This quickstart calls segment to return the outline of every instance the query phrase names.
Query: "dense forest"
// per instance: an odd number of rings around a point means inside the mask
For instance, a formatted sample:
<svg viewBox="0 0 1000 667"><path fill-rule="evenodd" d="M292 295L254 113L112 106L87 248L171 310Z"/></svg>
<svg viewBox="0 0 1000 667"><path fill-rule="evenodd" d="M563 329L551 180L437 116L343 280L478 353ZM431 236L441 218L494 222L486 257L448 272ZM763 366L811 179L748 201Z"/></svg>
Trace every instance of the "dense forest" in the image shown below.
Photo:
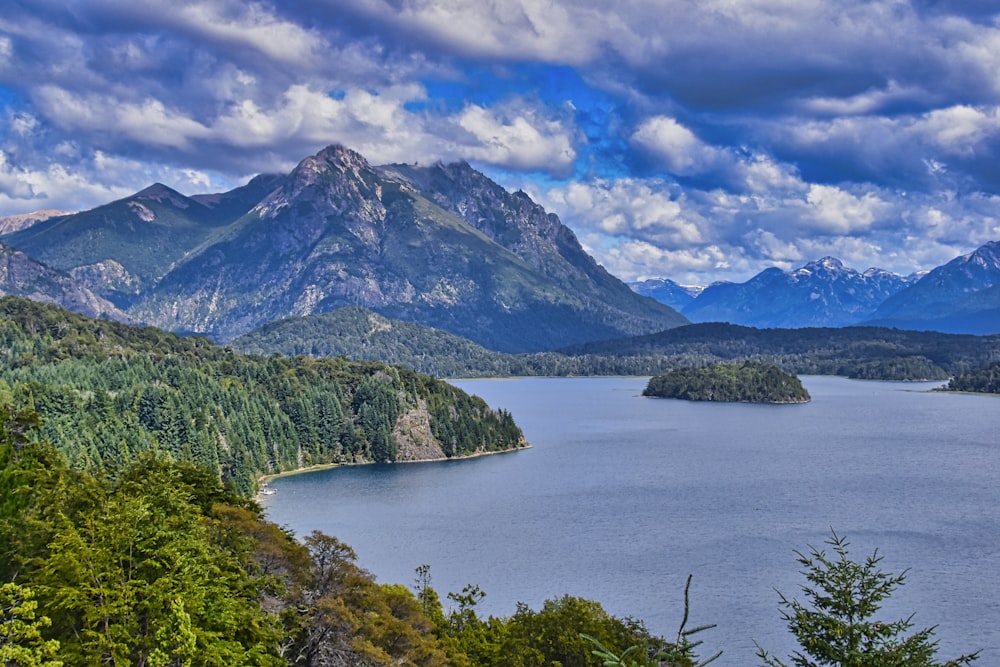
<svg viewBox="0 0 1000 667"><path fill-rule="evenodd" d="M1000 394L1000 362L995 362L987 367L980 369L965 372L951 379L947 386L947 390L984 393Z"/></svg>
<svg viewBox="0 0 1000 667"><path fill-rule="evenodd" d="M716 362L751 360L772 363L791 373L837 375L860 379L901 380L940 380L1000 360L1000 335L986 336L959 335L868 327L784 329L762 329L717 323L684 326L649 335L572 346L557 351L526 354L505 354L488 350L460 337L421 325L389 319L354 306L329 313L275 322L233 341L235 349L254 354L296 354L381 360L440 377L631 375L657 375L676 367L709 365Z"/></svg>
<svg viewBox="0 0 1000 667"><path fill-rule="evenodd" d="M283 529L262 519L260 507L223 485L213 471L148 451L110 476L71 469L55 449L35 439L36 413L1 411L0 425L0 663L15 666L53 667L77 665L224 667L300 665L318 667L435 666L602 665L583 633L618 651L637 645L644 653L673 650L671 645L647 631L640 621L613 617L596 602L569 596L552 599L537 611L521 605L511 617L481 619L474 608L484 594L474 585L448 596L448 610L432 586L429 567L417 568L414 591L400 584L379 584L357 564L354 550L334 537L316 532L299 541Z"/></svg>
<svg viewBox="0 0 1000 667"><path fill-rule="evenodd" d="M406 459L448 457L514 449L526 443L509 413L490 409L485 402L431 377L377 362L350 362L344 359L240 355L201 338L180 338L156 329L132 327L109 321L89 319L58 308L9 297L0 300L0 404L29 406L42 416L41 437L54 444L75 469L95 471L120 469L145 452L156 451L215 470L243 494L251 493L259 475L330 462L387 462Z"/></svg>
<svg viewBox="0 0 1000 667"><path fill-rule="evenodd" d="M643 392L644 396L700 401L767 403L802 403L810 400L810 395L796 376L786 373L774 365L755 362L721 363L699 368L688 367L675 369L665 374L652 377Z"/></svg>

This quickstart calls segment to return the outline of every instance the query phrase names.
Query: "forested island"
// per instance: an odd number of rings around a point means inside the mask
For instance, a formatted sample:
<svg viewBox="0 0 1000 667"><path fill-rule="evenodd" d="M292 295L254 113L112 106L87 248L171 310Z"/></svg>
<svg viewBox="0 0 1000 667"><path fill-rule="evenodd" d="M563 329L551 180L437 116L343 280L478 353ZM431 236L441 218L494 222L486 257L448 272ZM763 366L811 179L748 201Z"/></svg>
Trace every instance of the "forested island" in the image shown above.
<svg viewBox="0 0 1000 667"><path fill-rule="evenodd" d="M0 298L0 405L27 405L42 417L40 436L55 445L73 468L94 471L122 469L145 452L155 451L214 470L243 495L252 494L258 476L320 464L380 462L445 458L516 449L527 444L509 412L491 409L485 402L433 377L378 362L352 362L344 359L242 355L198 337L181 338L151 327L133 327L106 320L95 320L54 307L12 297Z"/></svg>
<svg viewBox="0 0 1000 667"><path fill-rule="evenodd" d="M700 401L763 403L802 403L810 401L810 396L797 376L785 372L774 365L756 362L744 362L739 364L723 363L715 364L705 367L681 367L651 378L643 392L643 396Z"/></svg>

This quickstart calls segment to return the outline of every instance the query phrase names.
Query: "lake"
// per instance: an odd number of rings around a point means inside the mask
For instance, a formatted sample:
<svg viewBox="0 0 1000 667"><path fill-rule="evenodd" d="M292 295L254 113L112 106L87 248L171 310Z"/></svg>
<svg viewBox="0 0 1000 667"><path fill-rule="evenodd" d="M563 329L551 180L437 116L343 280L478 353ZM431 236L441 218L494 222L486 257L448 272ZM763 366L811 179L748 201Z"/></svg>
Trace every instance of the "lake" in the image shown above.
<svg viewBox="0 0 1000 667"><path fill-rule="evenodd" d="M756 664L754 640L783 659L796 645L781 618L776 590L799 599L802 579L793 551L822 546L833 530L849 539L851 559L861 561L877 548L885 571L897 573L910 568L906 583L888 600L882 618L893 620L914 614L915 629L936 625L942 659L981 648L983 666L1000 665L1000 397L930 393L939 383L888 383L808 376L801 378L814 399L806 405L717 404L642 398L645 378L537 378L453 381L457 386L511 412L534 448L516 453L437 463L345 467L273 480L277 493L264 499L268 517L302 536L317 528L354 546L361 564L381 581L413 585L416 566L429 563L434 586L442 596L475 582L488 594L480 606L481 614L511 615L518 600L536 609L546 600L570 594L600 601L614 615L641 618L652 632L673 638L683 615L683 582L692 573L690 627L713 622L719 627L699 634L706 655L721 647L726 653L713 665L739 667Z"/></svg>

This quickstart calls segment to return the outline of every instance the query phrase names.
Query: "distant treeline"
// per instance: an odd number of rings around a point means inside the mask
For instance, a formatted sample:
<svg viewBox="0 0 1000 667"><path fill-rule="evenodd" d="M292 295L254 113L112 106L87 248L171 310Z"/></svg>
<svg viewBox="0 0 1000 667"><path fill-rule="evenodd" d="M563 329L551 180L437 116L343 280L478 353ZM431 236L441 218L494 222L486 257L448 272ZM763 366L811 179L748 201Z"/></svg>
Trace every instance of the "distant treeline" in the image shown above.
<svg viewBox="0 0 1000 667"><path fill-rule="evenodd" d="M41 435L56 446L76 469L96 471L121 469L144 452L156 451L218 471L242 493L251 493L258 475L332 462L386 462L398 459L401 435L436 443L444 457L510 449L523 445L523 436L508 412L491 410L485 402L433 377L377 362L350 362L342 358L264 357L243 356L199 338L180 338L153 328L131 327L110 321L90 319L53 307L7 296L0 300L0 405L28 405L42 416ZM405 434L396 429L401 416L415 411L427 417ZM429 432L410 432L429 422Z"/></svg>
<svg viewBox="0 0 1000 667"><path fill-rule="evenodd" d="M280 353L381 360L440 377L629 375L657 375L676 367L703 366L723 361L753 360L775 364L790 373L846 376L859 379L905 380L941 380L1000 360L1000 335L979 336L910 331L873 327L784 329L760 329L720 323L687 325L654 334L578 345L551 352L512 355L490 351L463 338L413 323L390 320L360 308L348 308L329 313L275 322L232 342L238 350L260 354Z"/></svg>
<svg viewBox="0 0 1000 667"><path fill-rule="evenodd" d="M1000 362L995 362L987 367L963 373L951 379L948 385L948 390L972 392L1000 394Z"/></svg>
<svg viewBox="0 0 1000 667"><path fill-rule="evenodd" d="M796 376L786 373L774 365L755 362L721 363L701 368L684 367L675 369L665 374L652 377L643 392L644 396L701 401L766 403L802 403L810 400L810 395Z"/></svg>

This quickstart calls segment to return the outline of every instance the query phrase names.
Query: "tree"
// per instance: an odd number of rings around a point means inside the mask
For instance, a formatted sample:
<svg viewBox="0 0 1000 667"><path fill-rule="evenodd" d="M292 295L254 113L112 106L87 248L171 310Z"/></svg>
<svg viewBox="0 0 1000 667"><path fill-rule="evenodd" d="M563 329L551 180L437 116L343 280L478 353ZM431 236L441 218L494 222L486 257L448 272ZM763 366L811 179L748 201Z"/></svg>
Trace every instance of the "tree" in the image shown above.
<svg viewBox="0 0 1000 667"><path fill-rule="evenodd" d="M56 658L59 648L59 642L55 640L46 640L42 637L41 630L50 624L50 618L43 616L36 616L37 603L31 590L13 583L5 583L0 586L0 663L8 667L60 667L64 664Z"/></svg>
<svg viewBox="0 0 1000 667"><path fill-rule="evenodd" d="M597 648L591 653L604 661L604 667L704 667L721 656L721 650L699 663L695 649L704 642L700 640L692 641L689 637L702 631L716 627L715 624L704 625L689 629L686 628L689 615L689 592L692 575L688 575L684 593L684 613L675 642L671 645L664 646L653 652L647 650L644 654L642 645L633 645L620 654L611 651L599 639L581 632L581 636L592 643Z"/></svg>
<svg viewBox="0 0 1000 667"><path fill-rule="evenodd" d="M882 559L877 550L862 563L849 560L846 540L835 533L825 543L833 548L834 554L831 558L823 551L810 547L808 555L795 551L809 585L801 586L808 603L791 600L779 592L783 617L802 649L791 656L791 663L799 667L954 667L971 664L978 656L978 651L943 663L936 662L937 642L932 640L934 626L904 636L913 626L912 617L890 622L875 621L874 617L893 590L904 583L907 571L895 576L878 568ZM785 667L785 663L770 656L758 644L758 656L768 667Z"/></svg>

